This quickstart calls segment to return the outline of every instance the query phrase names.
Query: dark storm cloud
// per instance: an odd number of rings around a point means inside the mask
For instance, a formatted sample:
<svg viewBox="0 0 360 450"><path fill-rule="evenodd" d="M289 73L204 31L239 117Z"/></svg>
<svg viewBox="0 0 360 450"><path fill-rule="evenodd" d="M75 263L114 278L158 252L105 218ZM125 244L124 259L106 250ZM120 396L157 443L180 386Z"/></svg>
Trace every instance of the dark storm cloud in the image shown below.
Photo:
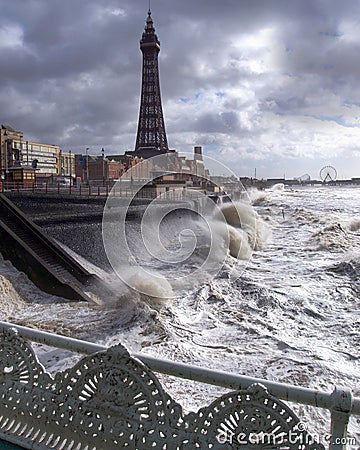
<svg viewBox="0 0 360 450"><path fill-rule="evenodd" d="M360 36L358 20L360 9L358 2L329 0L225 0L220 3L214 0L178 1L153 0L152 7L154 23L161 43L160 74L164 112L170 146L186 151L198 144L220 155L235 168L252 170L253 160L269 160L268 171L289 167L289 160L295 157L309 161L309 169L329 157L339 158L342 152L358 156L360 91L358 87ZM141 75L141 57L139 42L146 18L148 3L144 1L44 0L0 0L2 13L0 19L0 121L23 131L31 139L60 144L65 149L80 150L88 146L95 154L103 145L111 153L133 148L137 124ZM320 155L316 162L313 155Z"/></svg>

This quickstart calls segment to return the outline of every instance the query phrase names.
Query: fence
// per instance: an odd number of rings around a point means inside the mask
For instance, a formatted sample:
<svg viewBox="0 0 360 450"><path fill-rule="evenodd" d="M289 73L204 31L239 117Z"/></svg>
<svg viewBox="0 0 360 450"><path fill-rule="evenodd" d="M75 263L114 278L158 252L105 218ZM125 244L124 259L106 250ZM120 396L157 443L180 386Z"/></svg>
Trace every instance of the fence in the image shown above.
<svg viewBox="0 0 360 450"><path fill-rule="evenodd" d="M169 186L167 192L159 192L155 190L143 188L139 185L124 182L115 184L113 183L105 185L81 184L76 186L70 185L65 185L61 183L54 184L44 183L31 183L25 186L23 183L9 182L4 182L0 184L0 192L32 193L43 194L67 195L78 196L108 196L110 195L118 197L134 197L144 199L151 199L159 196L165 200L178 201L184 199L184 188Z"/></svg>
<svg viewBox="0 0 360 450"><path fill-rule="evenodd" d="M136 449L181 449L208 448L219 449L240 448L249 449L254 448L312 450L325 448L315 436L310 436L300 420L288 406L279 399L331 410L331 422L329 448L333 450L345 449L350 440L347 436L347 425L350 415L360 415L360 398L353 398L350 389L337 388L331 393L211 370L137 354L131 356L122 345L108 348L91 343L35 330L0 321L0 439L15 443L25 448L44 449L52 448L74 450L107 450L123 448ZM195 413L185 414L180 406L165 392L153 371L235 390L221 396L208 406ZM53 380L38 362L31 347L25 339L86 355L72 368L57 374Z"/></svg>
<svg viewBox="0 0 360 450"><path fill-rule="evenodd" d="M14 182L3 182L1 188L2 192L14 191L19 193L22 192L29 192L47 194L53 194L76 195L84 196L103 195L108 195L113 185L103 185L79 184L76 186L69 184L58 183L36 182L26 184ZM122 195L125 195L125 191L129 189L123 189Z"/></svg>

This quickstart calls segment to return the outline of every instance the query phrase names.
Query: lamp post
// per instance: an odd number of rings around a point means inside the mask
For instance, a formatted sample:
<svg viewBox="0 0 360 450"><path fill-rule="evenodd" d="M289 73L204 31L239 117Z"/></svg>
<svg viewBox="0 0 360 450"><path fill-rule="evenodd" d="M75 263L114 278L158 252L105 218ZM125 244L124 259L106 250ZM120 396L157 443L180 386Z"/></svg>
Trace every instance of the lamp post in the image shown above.
<svg viewBox="0 0 360 450"><path fill-rule="evenodd" d="M71 150L69 150L69 175L70 187L72 184L72 167L71 154Z"/></svg>
<svg viewBox="0 0 360 450"><path fill-rule="evenodd" d="M13 151L13 166L21 166L21 162L19 161L23 158L23 154L24 144L22 141L22 137L20 134L20 142L18 152L14 151L14 148Z"/></svg>
<svg viewBox="0 0 360 450"><path fill-rule="evenodd" d="M60 147L59 152L59 156L58 171L58 175L61 176L63 175L63 166L62 162L63 157L62 156L62 151Z"/></svg>
<svg viewBox="0 0 360 450"><path fill-rule="evenodd" d="M88 153L89 149L87 146L86 151L86 184L89 185L89 162Z"/></svg>
<svg viewBox="0 0 360 450"><path fill-rule="evenodd" d="M28 168L29 164L29 143L27 139L26 144L26 165Z"/></svg>
<svg viewBox="0 0 360 450"><path fill-rule="evenodd" d="M4 155L5 153L3 149L3 135L4 135L4 139L5 138L5 135L6 129L4 130L4 134L3 134L2 130L2 126L0 129L0 165L1 175L1 179L5 179L5 160ZM6 143L5 139L4 140L4 149L5 147L5 141Z"/></svg>
<svg viewBox="0 0 360 450"><path fill-rule="evenodd" d="M101 151L102 155L102 183L104 187L105 184L105 171L104 162L105 164L104 157L104 149L103 147Z"/></svg>
<svg viewBox="0 0 360 450"><path fill-rule="evenodd" d="M3 143L4 150L3 154L4 156L3 175L4 180L6 181L7 177L8 169L8 153L7 136L7 132L6 128L5 128L3 136L4 136L4 145Z"/></svg>

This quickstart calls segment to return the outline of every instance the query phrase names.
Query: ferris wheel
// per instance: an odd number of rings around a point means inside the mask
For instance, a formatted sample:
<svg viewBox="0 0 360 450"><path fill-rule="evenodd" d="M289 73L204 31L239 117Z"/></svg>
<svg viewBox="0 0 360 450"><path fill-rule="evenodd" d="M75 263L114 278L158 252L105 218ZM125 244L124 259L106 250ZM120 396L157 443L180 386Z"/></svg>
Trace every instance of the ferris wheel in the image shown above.
<svg viewBox="0 0 360 450"><path fill-rule="evenodd" d="M335 181L337 177L337 173L336 169L332 166L328 165L329 166L324 166L320 171L320 176L321 180L325 183L333 181Z"/></svg>

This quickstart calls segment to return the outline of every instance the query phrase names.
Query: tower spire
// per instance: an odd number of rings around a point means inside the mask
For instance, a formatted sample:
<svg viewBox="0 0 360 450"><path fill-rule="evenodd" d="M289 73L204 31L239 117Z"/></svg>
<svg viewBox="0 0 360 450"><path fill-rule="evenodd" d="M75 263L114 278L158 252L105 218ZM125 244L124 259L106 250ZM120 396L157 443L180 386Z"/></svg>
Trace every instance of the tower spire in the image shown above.
<svg viewBox="0 0 360 450"><path fill-rule="evenodd" d="M149 9L145 27L140 43L140 48L143 55L141 96L139 117L135 151L138 152L145 148L152 148L162 152L168 151L168 147L161 101L158 62L158 55L160 51L160 42L156 34L151 15L150 4L149 0Z"/></svg>

